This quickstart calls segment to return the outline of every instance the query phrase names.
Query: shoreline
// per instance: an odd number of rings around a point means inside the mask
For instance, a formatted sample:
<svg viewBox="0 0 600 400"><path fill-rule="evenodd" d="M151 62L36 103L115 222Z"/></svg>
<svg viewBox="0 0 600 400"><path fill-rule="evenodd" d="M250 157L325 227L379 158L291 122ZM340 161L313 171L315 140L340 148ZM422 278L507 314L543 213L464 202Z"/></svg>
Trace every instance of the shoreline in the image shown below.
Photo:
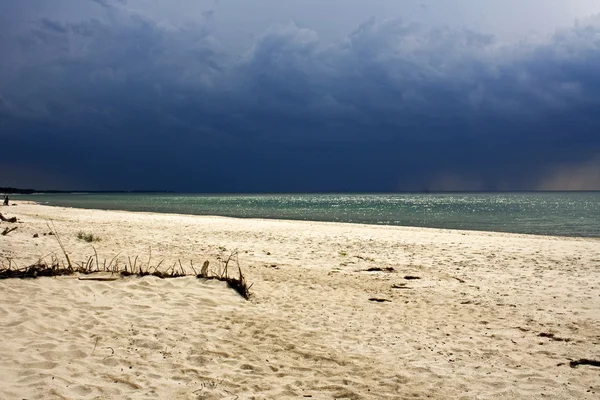
<svg viewBox="0 0 600 400"><path fill-rule="evenodd" d="M135 211L119 209L90 208L45 204L30 200L18 200L23 204L31 204L49 207L54 207L77 210L91 210L112 212L135 213L163 215L173 215L195 217L220 218L227 218L243 220L294 222L319 223L366 226L381 227L416 229L427 229L452 232L469 232L487 234L500 234L546 238L567 239L595 240L600 242L600 237L594 236L579 236L559 235L502 231L497 231L468 229L432 227L370 223L356 222L334 221L299 219L265 218L218 215L200 214L190 214L171 212L149 211Z"/></svg>
<svg viewBox="0 0 600 400"><path fill-rule="evenodd" d="M598 368L587 366L569 367L570 360L600 357L600 247L597 239L343 223L218 217L69 208L22 203L2 210L3 215L19 217L18 230L0 238L0 264L10 258L22 266L44 255L62 257L55 237L43 235L52 219L73 262L82 262L97 251L101 261L116 256L123 265L139 255L139 262L155 265L163 258L166 269L178 261L198 266L208 259L213 266L236 249L239 253L239 262L254 295L247 302L223 284L190 278L122 278L112 282L79 281L76 277L0 280L4 300L0 306L0 370L6 378L0 385L1 398L163 398L176 399L267 398L290 399L310 396L315 399L484 398L594 398L600 390L597 380ZM79 230L97 235L101 241L88 243L77 238Z"/></svg>

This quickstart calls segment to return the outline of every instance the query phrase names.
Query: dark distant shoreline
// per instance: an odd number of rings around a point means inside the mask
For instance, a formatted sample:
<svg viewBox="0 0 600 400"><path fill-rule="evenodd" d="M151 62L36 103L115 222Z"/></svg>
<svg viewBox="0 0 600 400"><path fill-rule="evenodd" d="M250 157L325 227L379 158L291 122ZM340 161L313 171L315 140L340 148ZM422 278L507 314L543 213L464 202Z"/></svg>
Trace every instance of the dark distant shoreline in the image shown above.
<svg viewBox="0 0 600 400"><path fill-rule="evenodd" d="M37 194L35 193L44 194L69 194L71 193L76 194L87 193L94 194L133 193L140 193L144 194L153 193L174 193L176 192L163 190L162 191L152 190L134 190L128 191L120 190L93 191L95 190L47 190L25 189L16 188L8 187L0 187L0 193L7 194Z"/></svg>

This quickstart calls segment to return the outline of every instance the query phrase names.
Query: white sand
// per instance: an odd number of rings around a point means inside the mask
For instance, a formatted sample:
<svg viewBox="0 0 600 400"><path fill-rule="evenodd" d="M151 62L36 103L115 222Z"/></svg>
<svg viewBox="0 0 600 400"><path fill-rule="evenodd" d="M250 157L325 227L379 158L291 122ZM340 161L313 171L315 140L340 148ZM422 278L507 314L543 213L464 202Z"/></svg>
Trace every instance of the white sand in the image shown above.
<svg viewBox="0 0 600 400"><path fill-rule="evenodd" d="M169 267L179 259L187 266L191 260L198 267L207 259L216 264L216 257L236 249L255 296L247 302L220 282L193 279L125 278L108 282L84 281L71 277L0 281L0 399L285 399L524 398L600 398L600 368L568 365L570 359L589 358L600 359L600 240L328 223L240 219L56 208L19 202L18 206L0 208L4 216L17 216L22 222L17 230L0 238L0 264L30 265L41 257L62 256L55 237L42 235L52 219L73 261L81 262L94 253L91 245L75 238L80 230L98 235L102 240L94 244L102 261L118 254L121 265L139 255L138 263L147 263L151 247L151 264ZM362 271L370 267L394 267L395 273ZM538 336L548 332L565 341ZM391 300L383 303L368 301L373 297ZM393 284L405 284L409 289L392 289ZM420 276L420 280L404 280L405 275Z"/></svg>

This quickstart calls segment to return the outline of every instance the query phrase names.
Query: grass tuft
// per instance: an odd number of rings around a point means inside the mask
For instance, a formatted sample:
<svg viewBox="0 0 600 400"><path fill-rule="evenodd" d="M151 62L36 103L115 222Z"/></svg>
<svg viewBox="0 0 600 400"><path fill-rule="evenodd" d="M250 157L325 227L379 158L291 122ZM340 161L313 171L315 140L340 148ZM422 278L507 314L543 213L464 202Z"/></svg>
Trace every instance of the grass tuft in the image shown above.
<svg viewBox="0 0 600 400"><path fill-rule="evenodd" d="M79 239L89 243L95 242L99 242L101 239L97 236L96 236L92 233L88 233L81 231L79 231L76 236Z"/></svg>
<svg viewBox="0 0 600 400"><path fill-rule="evenodd" d="M218 257L220 264L216 271L209 271L209 261L205 261L197 278L208 280L219 280L227 283L229 287L236 291L241 296L247 300L250 298L250 288L253 286L248 284L239 264L238 251L232 251L227 257L221 256ZM239 273L238 278L229 276L229 267L231 262L235 262ZM218 248L224 253L225 248Z"/></svg>

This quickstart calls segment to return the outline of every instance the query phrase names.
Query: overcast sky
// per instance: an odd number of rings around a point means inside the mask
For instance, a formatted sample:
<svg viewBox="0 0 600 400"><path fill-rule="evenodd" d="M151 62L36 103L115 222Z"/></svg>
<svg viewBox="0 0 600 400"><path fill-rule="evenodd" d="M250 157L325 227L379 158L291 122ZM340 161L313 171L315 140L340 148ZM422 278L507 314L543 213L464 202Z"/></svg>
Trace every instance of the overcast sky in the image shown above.
<svg viewBox="0 0 600 400"><path fill-rule="evenodd" d="M32 187L42 189L131 190L147 189L204 192L382 192L428 190L473 190L600 189L600 2L587 0L369 0L253 0L2 0L0 4L0 186Z"/></svg>

